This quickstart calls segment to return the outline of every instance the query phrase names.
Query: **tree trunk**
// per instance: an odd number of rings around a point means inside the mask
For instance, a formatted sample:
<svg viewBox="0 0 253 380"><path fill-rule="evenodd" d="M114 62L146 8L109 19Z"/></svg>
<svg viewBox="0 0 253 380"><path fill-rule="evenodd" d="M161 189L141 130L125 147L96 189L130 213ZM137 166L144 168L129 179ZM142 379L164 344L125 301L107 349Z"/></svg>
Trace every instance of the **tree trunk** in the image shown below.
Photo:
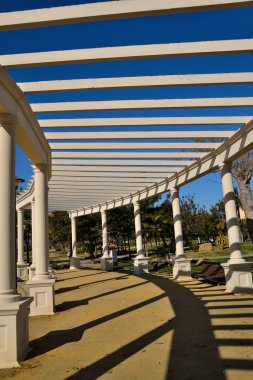
<svg viewBox="0 0 253 380"><path fill-rule="evenodd" d="M253 243L253 196L252 192L250 188L250 184L240 183L238 183L240 190L240 195L239 195L242 206L245 213L247 226L250 238Z"/></svg>

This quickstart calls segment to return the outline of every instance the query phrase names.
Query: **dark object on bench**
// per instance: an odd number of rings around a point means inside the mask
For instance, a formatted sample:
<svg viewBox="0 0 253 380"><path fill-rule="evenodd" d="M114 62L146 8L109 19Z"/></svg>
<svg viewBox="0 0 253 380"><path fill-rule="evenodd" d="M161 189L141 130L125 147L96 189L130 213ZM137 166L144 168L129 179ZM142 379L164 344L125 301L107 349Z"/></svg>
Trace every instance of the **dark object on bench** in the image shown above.
<svg viewBox="0 0 253 380"><path fill-rule="evenodd" d="M209 263L207 264L203 264L202 270L200 272L193 274L192 275L193 278L203 280L214 283L218 284L223 283L225 283L225 275L223 267L219 264L215 264Z"/></svg>

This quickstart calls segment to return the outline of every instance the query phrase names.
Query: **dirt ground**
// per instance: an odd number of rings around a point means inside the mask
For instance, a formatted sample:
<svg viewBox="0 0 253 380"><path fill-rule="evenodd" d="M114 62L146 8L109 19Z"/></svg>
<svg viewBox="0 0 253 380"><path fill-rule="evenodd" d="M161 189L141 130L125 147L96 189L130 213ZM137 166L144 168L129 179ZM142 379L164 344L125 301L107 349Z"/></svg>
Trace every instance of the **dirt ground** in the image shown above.
<svg viewBox="0 0 253 380"><path fill-rule="evenodd" d="M84 269L76 271L64 270L57 272L56 295L56 312L55 316L30 317L30 354L18 369L0 370L0 379L12 378L14 380L67 379L154 380L253 380L253 295L228 295L224 293L224 286L215 287L195 281L175 282L167 275L148 275L137 277L125 272L102 272L98 270Z"/></svg>

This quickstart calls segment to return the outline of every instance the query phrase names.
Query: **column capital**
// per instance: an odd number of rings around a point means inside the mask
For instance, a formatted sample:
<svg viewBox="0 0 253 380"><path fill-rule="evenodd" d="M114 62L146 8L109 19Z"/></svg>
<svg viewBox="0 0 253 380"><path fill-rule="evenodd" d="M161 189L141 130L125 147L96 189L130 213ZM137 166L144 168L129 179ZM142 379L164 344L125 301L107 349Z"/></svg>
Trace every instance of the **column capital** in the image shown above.
<svg viewBox="0 0 253 380"><path fill-rule="evenodd" d="M170 189L171 196L172 195L176 193L179 193L179 188L178 187L174 187Z"/></svg>
<svg viewBox="0 0 253 380"><path fill-rule="evenodd" d="M24 210L22 208L18 208L17 211L17 213L23 214Z"/></svg>
<svg viewBox="0 0 253 380"><path fill-rule="evenodd" d="M47 165L45 164L34 164L36 165L32 165L34 173L42 172L46 173L47 169Z"/></svg>
<svg viewBox="0 0 253 380"><path fill-rule="evenodd" d="M15 126L16 119L15 118L15 117L10 114L0 114L0 126L4 126L9 127Z"/></svg>
<svg viewBox="0 0 253 380"><path fill-rule="evenodd" d="M228 161L229 162L223 162L219 164L219 169L221 170L226 168L230 170L231 170L232 162Z"/></svg>

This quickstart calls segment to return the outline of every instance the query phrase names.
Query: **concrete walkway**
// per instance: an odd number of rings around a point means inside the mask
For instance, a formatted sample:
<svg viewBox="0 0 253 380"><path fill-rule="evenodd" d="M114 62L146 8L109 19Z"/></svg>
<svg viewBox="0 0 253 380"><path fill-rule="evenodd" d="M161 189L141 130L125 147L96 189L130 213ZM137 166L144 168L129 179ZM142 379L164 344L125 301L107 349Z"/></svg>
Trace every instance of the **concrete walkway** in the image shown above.
<svg viewBox="0 0 253 380"><path fill-rule="evenodd" d="M56 294L56 314L52 316L30 318L30 339L32 349L28 358L19 369L0 370L0 379L11 377L14 380L46 379L50 380L75 379L93 380L97 379L126 380L161 380L165 379L174 380L253 380L253 295L225 295L223 286L218 287L193 281L182 283L175 282L168 276L149 275L138 277L122 272L113 272L109 273L84 269L78 271L62 270L57 273Z"/></svg>

